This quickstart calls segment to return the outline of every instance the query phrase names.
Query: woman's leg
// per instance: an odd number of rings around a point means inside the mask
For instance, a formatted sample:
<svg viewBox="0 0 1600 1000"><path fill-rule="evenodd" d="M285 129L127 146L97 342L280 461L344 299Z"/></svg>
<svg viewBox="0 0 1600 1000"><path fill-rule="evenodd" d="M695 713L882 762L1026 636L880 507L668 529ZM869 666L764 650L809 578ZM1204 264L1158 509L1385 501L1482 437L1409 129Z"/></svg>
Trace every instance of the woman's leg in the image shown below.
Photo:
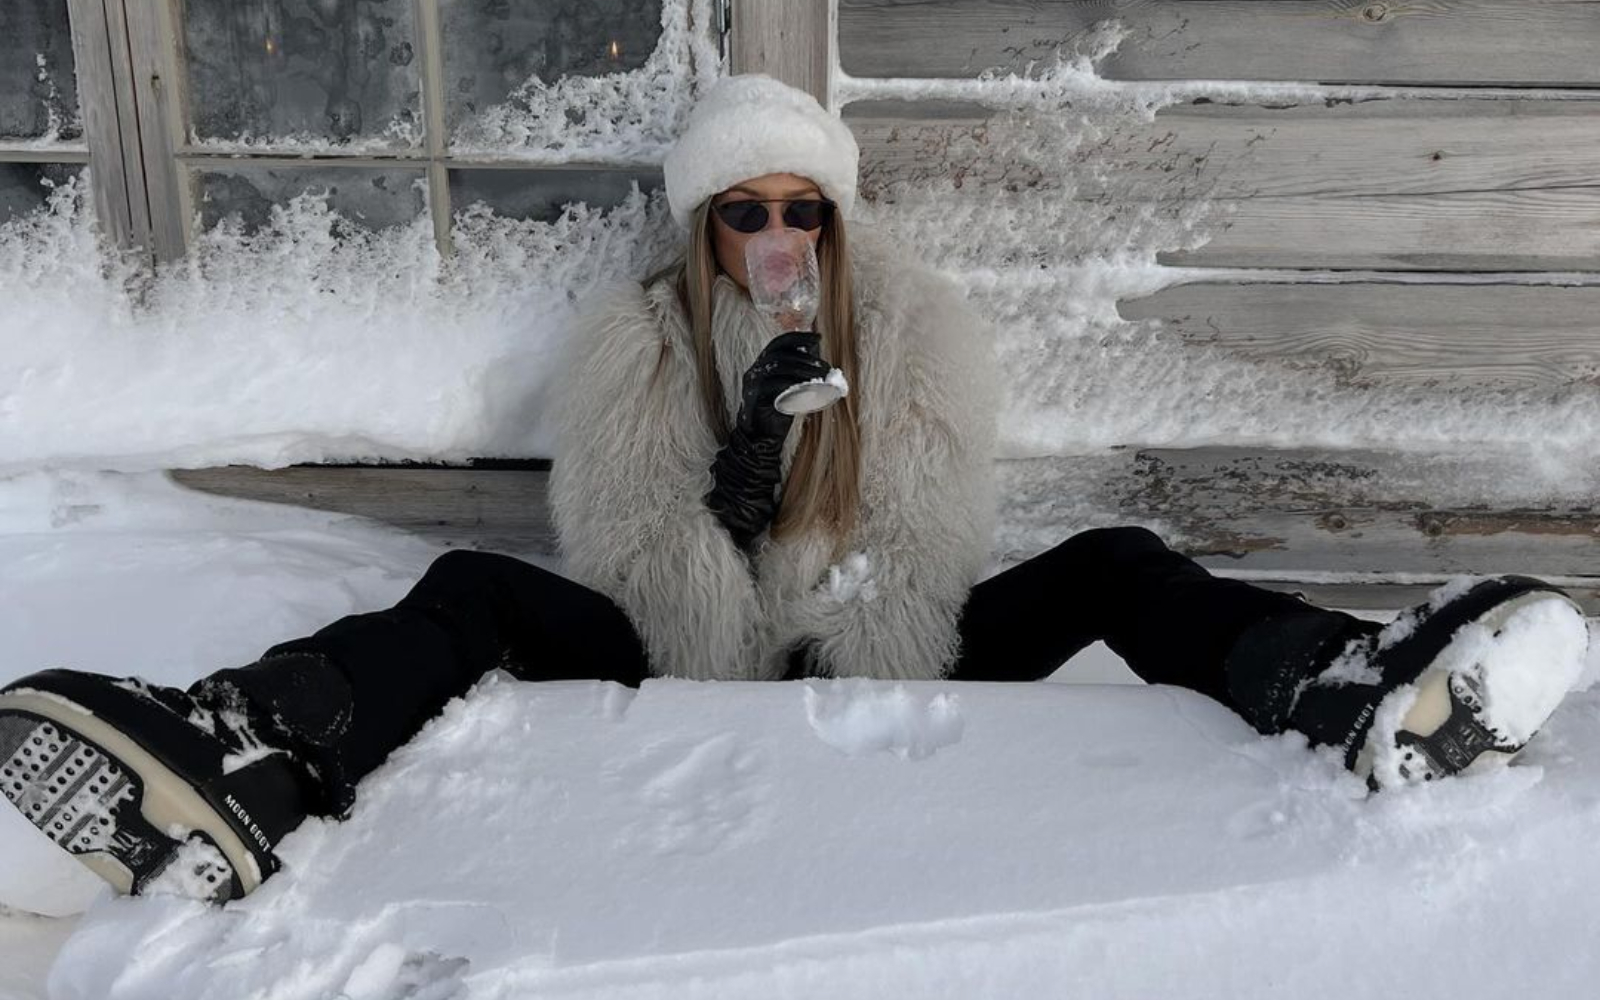
<svg viewBox="0 0 1600 1000"><path fill-rule="evenodd" d="M636 685L649 675L645 650L624 613L605 596L539 567L505 555L458 550L440 556L408 594L391 609L345 617L309 636L275 646L257 663L212 674L195 688L233 687L295 737L326 784L336 812L348 809L355 784L410 738L451 699L460 695L497 666L524 680L597 679Z"/></svg>
<svg viewBox="0 0 1600 1000"><path fill-rule="evenodd" d="M951 676L961 680L1027 680L1042 677L1092 640L1103 639L1144 680L1188 687L1219 699L1264 733L1298 730L1314 744L1342 748L1346 765L1374 788L1425 781L1458 772L1484 758L1504 758L1517 753L1548 718L1584 667L1588 633L1581 609L1560 588L1526 577L1499 577L1441 590L1385 628L1236 581L1217 579L1140 528L1088 531L974 588L961 622L963 653Z"/></svg>
<svg viewBox="0 0 1600 1000"><path fill-rule="evenodd" d="M169 891L217 900L243 896L279 867L274 845L309 814L342 815L353 802L355 785L436 713L493 667L506 666L525 679L592 677L636 683L646 675L646 656L625 615L603 596L536 567L502 556L456 551L437 560L416 587L391 610L347 617L307 638L280 645L252 666L213 673L186 691L80 671L50 669L0 688L0 792L35 826L122 892Z"/></svg>
<svg viewBox="0 0 1600 1000"><path fill-rule="evenodd" d="M1154 533L1139 527L1119 527L1088 530L1037 556L975 586L961 617L962 654L951 677L964 680L1017 681L1041 679L1091 642L1103 639L1144 681L1189 687L1237 708L1238 677L1230 684L1224 662L1245 629L1263 620L1294 617L1313 629L1340 635L1362 626L1350 616L1315 608L1294 597L1214 576L1189 558L1168 548Z"/></svg>

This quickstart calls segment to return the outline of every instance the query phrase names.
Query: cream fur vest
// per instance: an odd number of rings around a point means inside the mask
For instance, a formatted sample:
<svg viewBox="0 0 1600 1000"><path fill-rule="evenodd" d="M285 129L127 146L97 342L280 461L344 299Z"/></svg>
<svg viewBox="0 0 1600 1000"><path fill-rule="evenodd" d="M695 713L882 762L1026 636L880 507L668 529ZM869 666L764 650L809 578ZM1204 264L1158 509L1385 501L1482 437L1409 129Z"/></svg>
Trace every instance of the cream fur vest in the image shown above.
<svg viewBox="0 0 1600 1000"><path fill-rule="evenodd" d="M855 384L862 438L862 507L844 559L835 564L827 537L758 538L749 557L737 548L704 503L719 442L703 413L687 319L669 283L611 286L595 295L570 339L556 402L558 450L551 481L553 513L569 577L611 598L631 618L657 674L699 679L750 680L782 677L790 646L812 639L818 674L930 680L946 674L959 652L957 621L966 596L988 563L993 529L993 446L997 397L990 329L973 315L949 281L853 232L859 367ZM743 374L773 334L739 287L723 277L715 288L713 337L730 423L738 405ZM786 445L785 468L799 437L799 419Z"/></svg>

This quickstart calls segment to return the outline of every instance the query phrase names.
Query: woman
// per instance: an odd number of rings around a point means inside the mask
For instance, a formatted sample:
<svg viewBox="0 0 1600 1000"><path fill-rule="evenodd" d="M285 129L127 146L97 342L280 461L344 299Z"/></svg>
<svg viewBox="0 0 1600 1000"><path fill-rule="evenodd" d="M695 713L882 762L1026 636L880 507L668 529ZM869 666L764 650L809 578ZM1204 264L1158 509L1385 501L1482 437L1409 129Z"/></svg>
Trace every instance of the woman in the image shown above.
<svg viewBox="0 0 1600 1000"><path fill-rule="evenodd" d="M1520 748L1551 713L1583 662L1583 617L1560 591L1531 579L1503 578L1445 592L1388 630L1208 573L1143 529L1096 529L980 583L991 541L992 445L997 394L987 333L948 283L869 240L849 241L845 222L855 201L857 148L847 128L804 94L762 77L735 77L712 87L664 165L670 205L690 233L685 260L652 280L604 291L574 334L563 387L552 501L570 580L502 555L455 551L440 558L396 608L345 619L181 691L65 670L33 674L0 693L0 788L30 821L123 892L167 889L219 900L248 893L275 869L274 843L309 814L346 815L359 781L445 704L498 665L525 679L596 678L634 684L651 675L748 680L820 675L915 679L1031 680L1045 676L1089 642L1103 638L1144 680L1190 687L1227 703L1263 733L1294 729L1344 751L1346 762L1376 787L1429 779ZM806 232L820 259L825 294L815 333L776 334L748 299L743 248L753 234L781 227ZM851 390L821 413L794 419L773 407L780 392L840 368Z"/></svg>

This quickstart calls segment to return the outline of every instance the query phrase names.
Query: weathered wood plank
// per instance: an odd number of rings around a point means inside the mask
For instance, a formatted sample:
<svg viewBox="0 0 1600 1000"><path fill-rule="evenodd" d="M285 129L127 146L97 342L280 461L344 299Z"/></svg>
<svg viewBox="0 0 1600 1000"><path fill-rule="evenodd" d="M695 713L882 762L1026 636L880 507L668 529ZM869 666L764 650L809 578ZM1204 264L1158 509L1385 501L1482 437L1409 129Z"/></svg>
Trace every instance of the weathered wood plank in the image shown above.
<svg viewBox="0 0 1600 1000"><path fill-rule="evenodd" d="M1553 0L1210 0L838 0L841 68L860 77L973 77L988 69L1018 73L1054 61L1058 49L1070 51L1094 26L1114 18L1129 31L1118 50L1099 65L1100 75L1116 80L1290 80L1332 83L1583 86L1600 85L1600 62L1593 57L1600 40L1600 4Z"/></svg>
<svg viewBox="0 0 1600 1000"><path fill-rule="evenodd" d="M1189 103L1160 108L1152 121L1112 120L1098 122L1094 135L1080 136L1066 117L1064 141L1043 136L1036 116L947 101L872 101L849 104L843 113L862 146L862 189L875 193L886 186L955 178L1005 188L1060 186L1078 198L1160 199L1391 196L1595 187L1595 164L1600 161L1600 99L1558 101L1378 99L1364 101L1281 105Z"/></svg>
<svg viewBox="0 0 1600 1000"><path fill-rule="evenodd" d="M1478 455L1419 457L1377 452L1126 449L1091 457L1001 463L1004 503L997 552L1009 559L1023 558L1089 524L1147 523L1210 567L1247 574L1267 574L1285 589L1338 586L1349 588L1342 578L1367 579L1390 588L1363 599L1380 608L1383 592L1407 599L1415 594L1382 581L1397 574L1408 587L1462 573L1520 572L1558 577L1600 589L1600 512L1582 489L1544 497L1531 485L1521 494L1507 485L1534 482L1519 473L1515 457ZM557 546L549 519L545 471L306 467L273 471L233 468L175 472L177 482L202 491L372 517L451 545L548 554ZM1050 497L1071 498L1071 515L1061 515Z"/></svg>
<svg viewBox="0 0 1600 1000"><path fill-rule="evenodd" d="M1184 450L1134 449L1095 456L1001 463L1003 505L998 550L1009 560L1031 555L1059 526L1052 496L1066 499L1072 525L1059 525L1061 535L1088 519L1095 524L1144 523L1212 569L1248 578L1271 577L1275 588L1325 595L1347 607L1400 607L1414 599L1419 588L1457 574L1523 573L1558 578L1586 594L1592 611L1600 608L1600 517L1588 488L1540 489L1528 463L1509 455L1414 456L1380 452L1209 448Z"/></svg>
<svg viewBox="0 0 1600 1000"><path fill-rule="evenodd" d="M1368 511L1401 513L1428 540L1451 534L1449 519L1462 513L1514 519L1524 516L1581 517L1597 510L1595 469L1559 475L1545 468L1541 459L1518 451L1468 447L1452 452L1418 453L1368 449L1254 448L1220 447L1114 449L1088 460L1080 457L1040 460L1047 471L1052 464L1100 485L1094 491L1130 514L1219 519L1241 518L1260 513L1324 514ZM1002 467L1025 472L1031 461L1002 462ZM1325 530L1344 535L1348 526L1333 520Z"/></svg>
<svg viewBox="0 0 1600 1000"><path fill-rule="evenodd" d="M824 0L733 0L731 27L731 65L734 73L763 73L810 93L826 107L832 102L831 86L834 32L832 2Z"/></svg>
<svg viewBox="0 0 1600 1000"><path fill-rule="evenodd" d="M1313 197L1243 200L1213 204L1220 218L1210 240L1198 248L1158 252L1156 262L1175 266L1272 267L1363 270L1532 272L1539 271L1600 271L1600 187L1577 189L1329 199Z"/></svg>
<svg viewBox="0 0 1600 1000"><path fill-rule="evenodd" d="M1600 160L1600 100L1543 102L1398 100L1271 107L1209 104L1166 107L1151 121L1108 122L1092 142L1041 140L1040 121L1025 114L947 103L872 102L848 106L845 116L862 145L862 189L865 196L887 202L940 185L992 187L998 196L1021 190L1059 190L1063 196L1109 204L1208 205L1207 244L1162 255L1161 262L1197 266L1504 271L1600 269L1600 190L1592 166Z"/></svg>
<svg viewBox="0 0 1600 1000"><path fill-rule="evenodd" d="M243 467L173 471L172 478L183 486L209 493L298 506L370 518L399 527L445 545L542 554L554 553L556 541L546 499L548 475L546 471L372 467L295 467L272 471Z"/></svg>
<svg viewBox="0 0 1600 1000"><path fill-rule="evenodd" d="M1188 342L1217 347L1242 356L1331 371L1342 385L1396 384L1524 388L1600 381L1600 287L1496 284L1473 285L1355 282L1344 284L1206 282L1175 286L1150 296L1118 303L1119 314L1129 320L1156 320Z"/></svg>
<svg viewBox="0 0 1600 1000"><path fill-rule="evenodd" d="M177 0L117 0L126 3L128 46L137 112L137 129L151 228L151 245L160 260L174 260L185 254L193 204L187 176L173 154L183 144L186 116L183 75L178 69L179 52Z"/></svg>
<svg viewBox="0 0 1600 1000"><path fill-rule="evenodd" d="M148 232L147 213L140 224L135 224L134 202L144 211L142 180L136 175L130 178L125 160L124 116L128 116L131 87L124 57L120 75L110 39L104 0L69 0L69 15L73 28L73 47L80 107L84 122L84 137L93 158L93 197L97 218L111 243L126 248L143 243Z"/></svg>
<svg viewBox="0 0 1600 1000"><path fill-rule="evenodd" d="M1212 565L1211 570L1217 574L1242 579L1267 589L1296 594L1318 606L1351 611L1392 611L1421 604L1440 583L1395 583L1378 580L1356 583L1330 583L1310 581L1283 581L1257 578L1248 573L1236 573ZM1600 579L1581 578L1557 580L1576 600L1590 617L1600 616Z"/></svg>

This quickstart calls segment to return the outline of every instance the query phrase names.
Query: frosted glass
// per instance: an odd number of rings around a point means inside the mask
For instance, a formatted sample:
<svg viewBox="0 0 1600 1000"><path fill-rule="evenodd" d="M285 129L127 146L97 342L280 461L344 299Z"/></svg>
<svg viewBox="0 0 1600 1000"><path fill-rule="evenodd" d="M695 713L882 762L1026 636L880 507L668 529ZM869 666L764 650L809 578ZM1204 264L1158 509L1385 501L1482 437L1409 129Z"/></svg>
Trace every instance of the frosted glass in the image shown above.
<svg viewBox="0 0 1600 1000"><path fill-rule="evenodd" d="M194 131L199 139L279 145L417 146L421 141L419 67L413 30L412 0L185 0L183 20Z"/></svg>
<svg viewBox="0 0 1600 1000"><path fill-rule="evenodd" d="M654 50L662 34L662 0L442 0L443 46L448 131L480 111L506 103L517 104L516 90L532 79L550 84L564 76L600 76L640 69Z"/></svg>
<svg viewBox="0 0 1600 1000"><path fill-rule="evenodd" d="M547 222L557 219L568 204L583 203L594 209L608 209L622 203L636 182L641 191L648 193L662 185L660 172L648 170L508 170L472 169L450 171L449 180L452 207L456 212L481 201L498 215L513 219Z"/></svg>
<svg viewBox="0 0 1600 1000"><path fill-rule="evenodd" d="M421 170L313 167L305 168L232 167L201 172L197 181L197 203L203 227L210 229L229 216L237 216L247 233L267 227L274 206L285 205L301 194L326 192L327 205L348 223L372 231L410 223L425 211L426 199L419 183L423 178Z"/></svg>
<svg viewBox="0 0 1600 1000"><path fill-rule="evenodd" d="M82 134L66 0L0 0L0 138L78 140Z"/></svg>
<svg viewBox="0 0 1600 1000"><path fill-rule="evenodd" d="M0 163L0 225L43 207L52 193L52 185L63 185L81 174L84 167L74 164Z"/></svg>

